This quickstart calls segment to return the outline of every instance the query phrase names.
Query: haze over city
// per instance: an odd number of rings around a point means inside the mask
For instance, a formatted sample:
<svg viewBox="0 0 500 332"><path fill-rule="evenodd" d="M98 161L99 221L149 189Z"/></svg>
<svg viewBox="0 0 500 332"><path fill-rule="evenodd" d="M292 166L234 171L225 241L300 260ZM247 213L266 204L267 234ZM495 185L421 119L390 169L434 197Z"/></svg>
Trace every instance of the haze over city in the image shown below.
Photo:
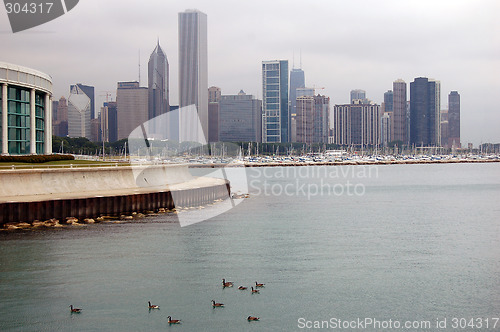
<svg viewBox="0 0 500 332"><path fill-rule="evenodd" d="M108 90L115 99L117 81L138 80L140 75L142 85L147 86L147 61L158 39L170 62L170 104L178 104L178 13L195 7L208 15L208 38L209 86L219 86L224 94L237 94L241 89L262 99L261 64L263 60L288 59L291 67L301 67L305 72L307 87L325 88L319 91L331 98L331 105L349 103L349 92L354 89L365 89L368 98L379 104L383 101L383 92L392 89L393 80L401 78L409 84L416 77L425 76L441 81L441 109L447 109L447 94L454 89L461 94L461 110L462 144L500 141L498 130L500 115L492 98L500 89L500 25L495 16L500 10L500 3L493 1L338 1L316 0L305 3L296 1L255 1L250 3L219 0L207 1L159 1L133 2L82 0L75 9L60 18L39 27L15 34L11 31L5 11L0 11L0 44L2 48L1 60L38 69L51 75L54 83L54 98L69 96L69 84L82 83L95 86L97 98L96 108L100 107Z"/></svg>

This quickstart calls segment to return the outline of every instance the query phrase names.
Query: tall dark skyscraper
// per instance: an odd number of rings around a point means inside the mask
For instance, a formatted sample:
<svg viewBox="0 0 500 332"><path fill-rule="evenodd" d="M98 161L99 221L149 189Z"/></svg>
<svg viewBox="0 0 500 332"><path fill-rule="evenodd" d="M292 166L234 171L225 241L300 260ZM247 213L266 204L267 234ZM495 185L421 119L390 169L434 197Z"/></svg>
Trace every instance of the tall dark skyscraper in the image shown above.
<svg viewBox="0 0 500 332"><path fill-rule="evenodd" d="M148 64L148 119L152 119L160 115L169 111L169 66L167 58L165 54L161 48L158 40L157 45L150 56Z"/></svg>
<svg viewBox="0 0 500 332"><path fill-rule="evenodd" d="M384 93L384 112L393 112L393 100L394 94L392 90L390 90Z"/></svg>
<svg viewBox="0 0 500 332"><path fill-rule="evenodd" d="M448 97L448 143L447 141L449 147L454 147L461 148L460 137L460 94L456 91L451 91Z"/></svg>
<svg viewBox="0 0 500 332"><path fill-rule="evenodd" d="M70 92L74 90L73 89L76 85L90 100L90 119L94 119L98 117L95 110L95 97L94 88L95 87L86 85L79 83L78 83L74 85L70 85Z"/></svg>
<svg viewBox="0 0 500 332"><path fill-rule="evenodd" d="M407 105L407 86L406 82L401 79L399 79L393 82L393 113L391 121L392 125L392 136L391 140L400 141L407 145L408 141L408 136Z"/></svg>
<svg viewBox="0 0 500 332"><path fill-rule="evenodd" d="M262 61L263 100L262 140L264 143L283 142L289 142L290 138L290 116L288 102L288 60L274 60L270 61Z"/></svg>
<svg viewBox="0 0 500 332"><path fill-rule="evenodd" d="M410 143L419 146L441 146L440 137L440 82L428 79L420 76L410 83Z"/></svg>

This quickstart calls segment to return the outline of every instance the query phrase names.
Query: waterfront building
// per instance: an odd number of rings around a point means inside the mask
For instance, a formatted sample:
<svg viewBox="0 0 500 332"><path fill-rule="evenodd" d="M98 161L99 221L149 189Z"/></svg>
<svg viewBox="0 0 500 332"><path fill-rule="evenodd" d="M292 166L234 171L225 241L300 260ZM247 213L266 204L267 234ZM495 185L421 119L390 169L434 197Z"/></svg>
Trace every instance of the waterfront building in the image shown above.
<svg viewBox="0 0 500 332"><path fill-rule="evenodd" d="M410 83L410 143L414 145L427 147L434 146L441 146L440 115L440 82L423 77L413 79L415 80Z"/></svg>
<svg viewBox="0 0 500 332"><path fill-rule="evenodd" d="M293 68L290 73L290 89L289 93L290 107L289 111L290 115L290 142L297 142L296 133L296 108L297 88L305 88L305 79L304 70L300 69Z"/></svg>
<svg viewBox="0 0 500 332"><path fill-rule="evenodd" d="M242 89L238 95L223 95L220 97L219 108L219 141L226 142L261 142L261 125L262 101L255 98L251 95L247 95Z"/></svg>
<svg viewBox="0 0 500 332"><path fill-rule="evenodd" d="M449 127L448 114L448 110L441 110L441 121L441 136L442 146L446 148L452 148L450 147L452 146L448 145Z"/></svg>
<svg viewBox="0 0 500 332"><path fill-rule="evenodd" d="M68 136L73 138L84 137L90 140L91 136L90 119L91 121L91 101L87 94L83 91L79 85L71 85L70 94L68 98Z"/></svg>
<svg viewBox="0 0 500 332"><path fill-rule="evenodd" d="M52 154L52 78L48 75L36 70L0 61L0 155L46 154Z"/></svg>
<svg viewBox="0 0 500 332"><path fill-rule="evenodd" d="M118 134L117 125L117 102L105 102L102 107L100 115L101 119L101 123L102 139L105 142L113 142L117 141Z"/></svg>
<svg viewBox="0 0 500 332"><path fill-rule="evenodd" d="M139 86L139 82L135 81L130 82L117 82L117 96L116 100L117 106L117 118L118 140L128 138L129 134L136 128L148 120L148 88Z"/></svg>
<svg viewBox="0 0 500 332"><path fill-rule="evenodd" d="M313 144L314 118L314 97L312 96L303 95L296 98L296 142L309 144Z"/></svg>
<svg viewBox="0 0 500 332"><path fill-rule="evenodd" d="M57 119L57 114L59 102L58 100L52 100L52 120L53 126ZM54 130L53 128L53 132L54 134Z"/></svg>
<svg viewBox="0 0 500 332"><path fill-rule="evenodd" d="M179 98L180 108L192 105L196 106L200 123L205 137L208 137L208 74L207 41L207 15L197 10L188 10L178 14L179 32Z"/></svg>
<svg viewBox="0 0 500 332"><path fill-rule="evenodd" d="M461 148L460 135L460 94L456 91L451 91L448 97L448 109L449 107L448 114L448 146L450 147Z"/></svg>
<svg viewBox="0 0 500 332"><path fill-rule="evenodd" d="M329 106L330 98L322 95L310 96L305 94L301 96L297 97L297 114L296 118L297 128L297 137L296 142L309 144L314 143L328 143L329 129L329 113L330 111Z"/></svg>
<svg viewBox="0 0 500 332"><path fill-rule="evenodd" d="M290 113L292 114L296 114L296 107L297 89L300 88L305 88L305 75L303 70L299 69L293 68L290 73L290 91L289 95L290 101Z"/></svg>
<svg viewBox="0 0 500 332"><path fill-rule="evenodd" d="M98 118L92 119L90 121L91 134L90 139L93 142L100 142L102 139L101 126L101 122L100 115Z"/></svg>
<svg viewBox="0 0 500 332"><path fill-rule="evenodd" d="M292 124L292 142L299 142L309 144L314 142L313 136L314 116L314 88L301 87L295 89L296 103L295 112L298 112L291 118ZM300 104L297 108L297 99L301 98ZM311 97L309 98L302 98L303 97Z"/></svg>
<svg viewBox="0 0 500 332"><path fill-rule="evenodd" d="M57 108L55 114L53 117L53 135L61 137L64 137L68 135L68 107L66 98L63 95L57 102ZM53 102L53 107L55 105Z"/></svg>
<svg viewBox="0 0 500 332"><path fill-rule="evenodd" d="M381 143L383 147L387 147L390 142L392 141L391 136L392 138L392 124L391 117L393 113L391 112L384 112L381 118L380 124L381 126Z"/></svg>
<svg viewBox="0 0 500 332"><path fill-rule="evenodd" d="M290 116L288 102L288 60L271 60L262 62L263 101L262 124L262 140L264 143L287 142L290 140Z"/></svg>
<svg viewBox="0 0 500 332"><path fill-rule="evenodd" d="M151 54L148 63L148 119L152 119L169 111L169 64L166 55L160 46L159 41Z"/></svg>
<svg viewBox="0 0 500 332"><path fill-rule="evenodd" d="M210 87L208 92L209 96L208 113L209 123L209 127L208 142L215 142L219 141L219 102L221 98L221 89L217 87L214 86Z"/></svg>
<svg viewBox="0 0 500 332"><path fill-rule="evenodd" d="M407 101L406 104L406 143L407 141L409 146L410 138L410 101Z"/></svg>
<svg viewBox="0 0 500 332"><path fill-rule="evenodd" d="M355 104L335 105L333 115L333 143L339 145L350 146L375 145L380 144L380 105L374 104L364 104L358 101L354 100Z"/></svg>
<svg viewBox="0 0 500 332"><path fill-rule="evenodd" d="M392 141L400 141L404 143L404 144L408 144L408 133L407 126L410 124L407 120L407 86L405 80L399 79L393 82L393 101L392 112L393 110L392 119Z"/></svg>
<svg viewBox="0 0 500 332"><path fill-rule="evenodd" d="M388 90L388 91L384 93L384 107L383 111L386 112L393 112L393 98L394 94L392 90Z"/></svg>
<svg viewBox="0 0 500 332"><path fill-rule="evenodd" d="M317 94L319 95L314 96L314 111L313 134L313 143L328 143L329 129L330 98L326 96Z"/></svg>
<svg viewBox="0 0 500 332"><path fill-rule="evenodd" d="M90 118L93 119L97 118L98 116L95 109L95 94L94 90L95 90L93 86L86 85L79 83L78 83L74 85L70 85L70 92L72 91L74 86L78 86L79 90L85 94L90 100Z"/></svg>

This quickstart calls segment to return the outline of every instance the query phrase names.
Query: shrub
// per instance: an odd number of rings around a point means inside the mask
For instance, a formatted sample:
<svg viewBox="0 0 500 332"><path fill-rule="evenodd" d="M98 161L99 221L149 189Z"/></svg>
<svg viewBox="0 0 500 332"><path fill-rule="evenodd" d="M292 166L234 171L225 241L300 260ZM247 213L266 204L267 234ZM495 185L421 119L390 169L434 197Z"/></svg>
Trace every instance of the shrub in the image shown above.
<svg viewBox="0 0 500 332"><path fill-rule="evenodd" d="M51 155L29 155L7 156L0 156L0 162L12 162L33 163L43 163L52 161L67 160L73 160L75 159L73 155L61 154L55 154Z"/></svg>

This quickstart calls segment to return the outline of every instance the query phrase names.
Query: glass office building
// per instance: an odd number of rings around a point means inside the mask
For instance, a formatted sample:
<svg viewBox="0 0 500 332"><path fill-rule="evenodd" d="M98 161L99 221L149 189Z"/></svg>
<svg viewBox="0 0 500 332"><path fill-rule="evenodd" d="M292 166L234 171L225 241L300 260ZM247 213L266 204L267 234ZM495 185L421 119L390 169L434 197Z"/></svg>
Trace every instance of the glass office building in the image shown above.
<svg viewBox="0 0 500 332"><path fill-rule="evenodd" d="M0 62L0 114L1 118L0 125L0 154L5 155L52 154L52 108L52 80L50 76L41 72L21 66Z"/></svg>
<svg viewBox="0 0 500 332"><path fill-rule="evenodd" d="M262 142L266 143L283 142L289 142L290 124L290 118L288 100L288 60L275 60L271 61L262 61L263 96L262 138Z"/></svg>

